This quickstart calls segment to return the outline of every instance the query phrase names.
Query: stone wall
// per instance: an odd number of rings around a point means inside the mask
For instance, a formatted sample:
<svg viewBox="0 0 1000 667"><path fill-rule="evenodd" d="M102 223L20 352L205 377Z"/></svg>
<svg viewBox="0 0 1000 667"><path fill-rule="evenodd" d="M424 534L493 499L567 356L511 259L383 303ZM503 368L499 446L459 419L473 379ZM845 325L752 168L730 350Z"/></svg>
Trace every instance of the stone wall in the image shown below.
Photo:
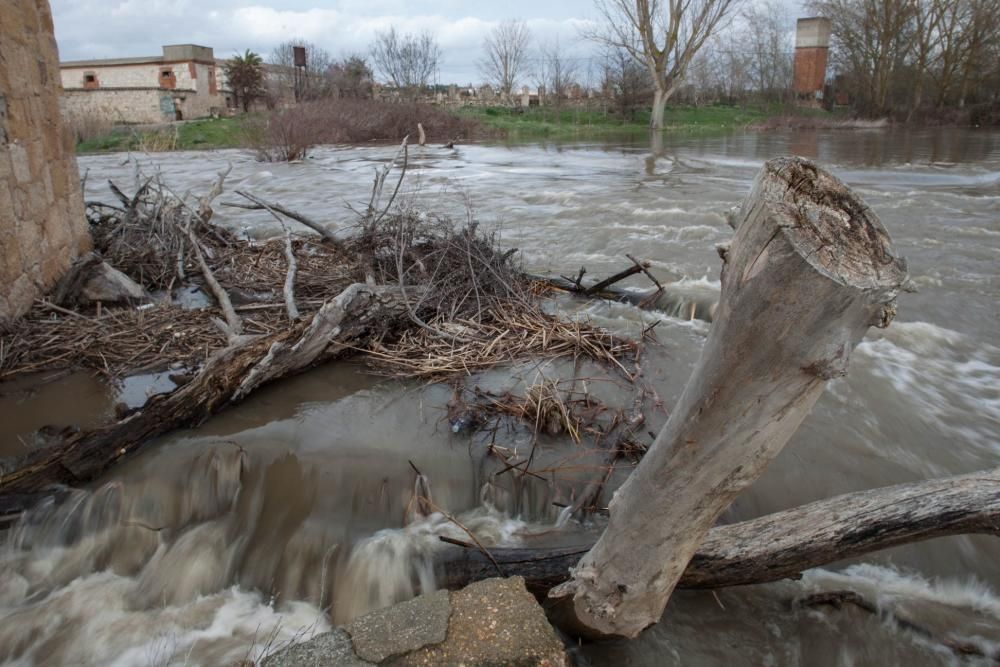
<svg viewBox="0 0 1000 667"><path fill-rule="evenodd" d="M213 110L225 111L225 96L220 92L219 72L208 48L189 45L164 47L165 58L157 57L87 62L78 61L62 64L60 75L66 98L64 109L69 115L96 116L111 122L144 123L158 123L177 119L175 108L180 110L183 120L210 116ZM184 56L187 60L170 59Z"/></svg>
<svg viewBox="0 0 1000 667"><path fill-rule="evenodd" d="M138 89L65 90L63 94L62 107L68 119L102 118L112 122L145 123L161 123L176 120L173 91L162 91L157 88Z"/></svg>
<svg viewBox="0 0 1000 667"><path fill-rule="evenodd" d="M71 262L89 247L90 240L85 218L72 139L61 123L59 108L59 64L48 0L4 0L0 5L0 321L25 313L35 298L54 285Z"/></svg>

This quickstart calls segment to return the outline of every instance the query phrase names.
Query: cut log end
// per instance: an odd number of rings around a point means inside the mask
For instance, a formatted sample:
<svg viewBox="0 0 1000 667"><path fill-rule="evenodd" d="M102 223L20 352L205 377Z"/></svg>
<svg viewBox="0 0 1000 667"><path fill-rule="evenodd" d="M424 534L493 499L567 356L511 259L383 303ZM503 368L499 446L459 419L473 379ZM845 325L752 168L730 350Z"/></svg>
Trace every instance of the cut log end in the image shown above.
<svg viewBox="0 0 1000 667"><path fill-rule="evenodd" d="M782 157L769 160L761 172L757 185L763 190L763 202L772 206L781 217L785 235L803 258L818 271L841 284L868 290L890 291L893 297L906 276L906 262L894 254L891 238L874 212L842 181L807 159L796 157Z"/></svg>

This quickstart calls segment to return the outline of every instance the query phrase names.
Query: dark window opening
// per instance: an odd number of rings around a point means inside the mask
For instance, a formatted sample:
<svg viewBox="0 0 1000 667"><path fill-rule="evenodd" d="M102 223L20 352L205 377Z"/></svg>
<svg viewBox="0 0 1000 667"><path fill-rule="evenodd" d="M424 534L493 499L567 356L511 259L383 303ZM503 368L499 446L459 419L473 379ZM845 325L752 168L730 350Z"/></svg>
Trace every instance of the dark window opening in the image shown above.
<svg viewBox="0 0 1000 667"><path fill-rule="evenodd" d="M172 69L168 68L160 69L160 79L159 79L161 88L170 89L174 89L176 86L176 76Z"/></svg>
<svg viewBox="0 0 1000 667"><path fill-rule="evenodd" d="M91 74L87 74L86 76L85 74L85 83L92 83L96 82L96 76Z"/></svg>

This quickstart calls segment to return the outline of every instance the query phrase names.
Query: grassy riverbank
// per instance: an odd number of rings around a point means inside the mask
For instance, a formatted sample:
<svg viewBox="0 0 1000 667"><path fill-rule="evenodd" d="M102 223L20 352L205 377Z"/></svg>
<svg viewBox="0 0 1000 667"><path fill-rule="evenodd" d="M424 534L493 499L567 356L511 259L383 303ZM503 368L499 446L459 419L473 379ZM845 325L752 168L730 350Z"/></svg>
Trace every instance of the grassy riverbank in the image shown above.
<svg viewBox="0 0 1000 667"><path fill-rule="evenodd" d="M107 133L79 142L75 151L79 154L125 151L129 150L136 151L198 150L241 147L245 142L242 119L238 117L207 119L160 126L117 126L109 129Z"/></svg>
<svg viewBox="0 0 1000 667"><path fill-rule="evenodd" d="M592 136L648 133L650 111L645 109L637 111L634 118L624 122L610 110L570 108L558 110L547 107L532 107L526 110L501 107L469 107L461 109L458 113L511 136L531 137L536 136ZM711 105L707 106L668 106L664 114L665 132L701 133L723 132L761 124L776 116L788 116L818 118L839 118L841 114L832 114L823 110L761 105L736 106L728 105Z"/></svg>
<svg viewBox="0 0 1000 667"><path fill-rule="evenodd" d="M594 109L537 107L522 110L505 107L463 107L450 113L471 125L464 130L456 129L441 135L446 139L452 137L468 140L469 134L499 138L594 138L644 134L648 132L649 110L639 110L633 119L623 122L610 110L602 110L595 105ZM249 137L244 117L208 119L158 126L124 126L110 127L77 144L77 153L84 154L132 150L137 151L199 150L243 147L248 145ZM699 133L726 132L751 126L769 129L788 126L791 121L801 120L822 125L842 119L845 114L793 107L712 105L708 106L669 106L665 113L666 132ZM421 117L430 137L433 123L428 124L428 110L405 114L402 119L397 118L404 109L398 105L382 105L372 102L350 101L353 105L365 104L391 110L393 114L377 113L379 109L368 109L363 113L339 113L319 124L293 119L292 126L299 132L309 133L310 126L326 128L327 133L344 125L335 137L319 136L301 138L307 143L382 141L394 140L400 133L413 132L409 127ZM432 113L445 117L438 107Z"/></svg>

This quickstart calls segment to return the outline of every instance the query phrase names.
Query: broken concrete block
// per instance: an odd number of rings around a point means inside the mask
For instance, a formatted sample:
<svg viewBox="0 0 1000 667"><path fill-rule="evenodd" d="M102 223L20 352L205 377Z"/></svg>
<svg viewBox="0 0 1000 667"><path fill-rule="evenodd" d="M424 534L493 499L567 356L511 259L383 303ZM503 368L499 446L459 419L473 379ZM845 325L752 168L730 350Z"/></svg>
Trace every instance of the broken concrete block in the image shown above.
<svg viewBox="0 0 1000 667"><path fill-rule="evenodd" d="M496 578L475 583L451 594L451 613L446 640L399 657L388 663L396 666L441 665L488 665L492 667L517 666L562 667L569 664L562 643L547 620L541 607L527 590L522 577L513 577L504 579Z"/></svg>
<svg viewBox="0 0 1000 667"><path fill-rule="evenodd" d="M442 642L446 638L451 610L448 591L442 590L420 596L408 601L364 615L344 627L352 639L356 655L369 662L379 663L391 657L414 651L428 645Z"/></svg>
<svg viewBox="0 0 1000 667"><path fill-rule="evenodd" d="M372 663L362 660L354 654L350 636L341 628L336 628L332 632L319 635L305 642L288 647L269 656L261 662L261 667L369 667Z"/></svg>

